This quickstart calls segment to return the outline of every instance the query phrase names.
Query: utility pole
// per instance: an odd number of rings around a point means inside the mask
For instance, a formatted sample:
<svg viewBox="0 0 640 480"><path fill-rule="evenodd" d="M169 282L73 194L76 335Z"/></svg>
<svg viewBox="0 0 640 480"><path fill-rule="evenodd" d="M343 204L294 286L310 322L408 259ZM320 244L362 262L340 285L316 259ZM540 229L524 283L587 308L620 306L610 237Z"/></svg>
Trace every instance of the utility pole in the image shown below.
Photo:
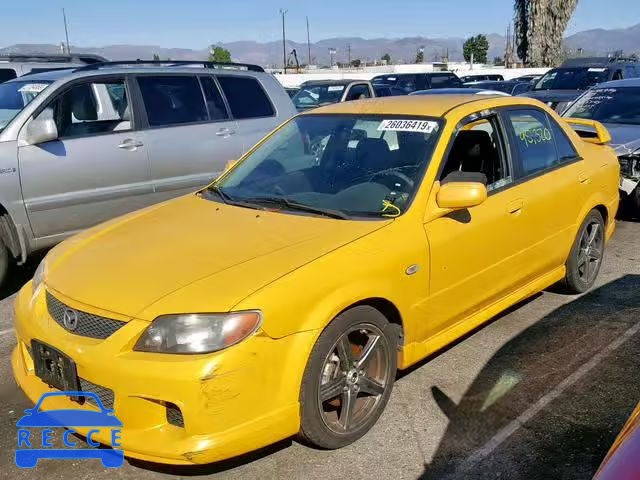
<svg viewBox="0 0 640 480"><path fill-rule="evenodd" d="M347 45L348 55L348 66L350 69L351 65L351 44L349 44Z"/></svg>
<svg viewBox="0 0 640 480"><path fill-rule="evenodd" d="M309 23L309 18L307 15L306 19L307 35L308 56L308 66L311 65L311 53L310 42Z"/></svg>
<svg viewBox="0 0 640 480"><path fill-rule="evenodd" d="M285 30L285 16L288 10L284 9L280 9L280 13L282 17L282 31L283 53L283 62L284 72L286 75L287 71L286 39Z"/></svg>
<svg viewBox="0 0 640 480"><path fill-rule="evenodd" d="M70 55L70 46L69 42L68 29L66 15L65 10L63 7L62 10L64 25L65 32L66 44L67 55Z"/></svg>

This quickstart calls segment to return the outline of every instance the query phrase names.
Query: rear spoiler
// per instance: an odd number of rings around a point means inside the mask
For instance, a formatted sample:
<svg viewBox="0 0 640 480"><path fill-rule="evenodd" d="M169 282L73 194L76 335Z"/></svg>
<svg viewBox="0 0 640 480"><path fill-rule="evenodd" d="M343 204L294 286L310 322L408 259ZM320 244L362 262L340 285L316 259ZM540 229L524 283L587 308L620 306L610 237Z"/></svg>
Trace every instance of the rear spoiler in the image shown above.
<svg viewBox="0 0 640 480"><path fill-rule="evenodd" d="M563 118L576 132L584 141L590 143L598 145L605 145L611 141L611 135L604 126L600 122L593 120L577 118Z"/></svg>

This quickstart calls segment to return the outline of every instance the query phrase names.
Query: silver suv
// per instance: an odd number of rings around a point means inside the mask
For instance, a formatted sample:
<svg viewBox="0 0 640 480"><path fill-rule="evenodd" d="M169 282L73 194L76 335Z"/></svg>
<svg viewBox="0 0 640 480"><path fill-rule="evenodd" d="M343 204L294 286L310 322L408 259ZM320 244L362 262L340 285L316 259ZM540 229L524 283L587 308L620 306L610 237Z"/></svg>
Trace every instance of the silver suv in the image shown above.
<svg viewBox="0 0 640 480"><path fill-rule="evenodd" d="M75 69L34 74L0 84L0 286L7 275L8 264L14 259L21 265L30 253L54 245L77 231L128 212L187 193L207 184L223 170L228 162L238 158L270 131L296 113L288 94L277 80L257 66L238 64L228 65L206 64L207 68L195 68L194 62L166 65L143 66L135 62L109 62Z"/></svg>

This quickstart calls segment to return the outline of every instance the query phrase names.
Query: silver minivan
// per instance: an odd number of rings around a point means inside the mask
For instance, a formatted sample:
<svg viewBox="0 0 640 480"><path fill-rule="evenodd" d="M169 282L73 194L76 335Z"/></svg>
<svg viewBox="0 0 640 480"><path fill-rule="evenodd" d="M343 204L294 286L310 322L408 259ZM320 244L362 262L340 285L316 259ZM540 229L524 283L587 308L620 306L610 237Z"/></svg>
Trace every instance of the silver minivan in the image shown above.
<svg viewBox="0 0 640 480"><path fill-rule="evenodd" d="M269 132L296 113L288 94L275 78L258 67L238 64L238 68L196 68L192 65L155 66L127 65L112 63L85 66L74 70L53 71L30 75L0 84L0 287L12 260L22 264L30 253L53 245L80 230L125 213L190 192L207 184L223 170L228 162L238 158Z"/></svg>

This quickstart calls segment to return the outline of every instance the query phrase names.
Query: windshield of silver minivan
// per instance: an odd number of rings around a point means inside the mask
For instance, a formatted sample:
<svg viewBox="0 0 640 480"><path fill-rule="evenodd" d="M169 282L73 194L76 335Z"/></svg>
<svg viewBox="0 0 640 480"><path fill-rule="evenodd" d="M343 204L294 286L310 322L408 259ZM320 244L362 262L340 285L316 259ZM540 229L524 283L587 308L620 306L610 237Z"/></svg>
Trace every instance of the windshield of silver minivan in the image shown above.
<svg viewBox="0 0 640 480"><path fill-rule="evenodd" d="M208 188L207 195L219 201L251 208L273 208L284 211L295 211L337 218L366 217L396 217L405 212L419 186L438 139L442 124L440 119L430 117L370 115L339 115L319 114L296 117L270 137L231 171Z"/></svg>
<svg viewBox="0 0 640 480"><path fill-rule="evenodd" d="M14 81L0 84L0 131L27 105L49 85L52 81L35 80L30 81Z"/></svg>

